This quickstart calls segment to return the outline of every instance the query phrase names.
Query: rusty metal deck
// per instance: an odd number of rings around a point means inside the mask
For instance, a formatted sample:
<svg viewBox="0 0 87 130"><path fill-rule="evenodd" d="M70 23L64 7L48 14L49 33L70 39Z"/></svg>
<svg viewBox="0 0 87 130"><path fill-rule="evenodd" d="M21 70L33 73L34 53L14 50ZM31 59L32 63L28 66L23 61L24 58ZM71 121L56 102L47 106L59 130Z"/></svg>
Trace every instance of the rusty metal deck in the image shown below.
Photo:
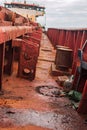
<svg viewBox="0 0 87 130"><path fill-rule="evenodd" d="M36 88L37 86L46 85L50 85L55 86L59 88L58 84L56 83L55 78L50 75L50 68L52 63L53 63L55 56L55 51L50 43L50 42L46 35L43 34L41 43L40 54L38 60L36 71L36 76L34 80L32 82L21 78L16 77L17 73L18 63L15 62L13 66L13 73L11 76L5 75L4 74L2 86L3 84L3 93L0 94L0 130L86 130L87 128L87 124L84 123L84 119L70 106L71 102L65 97L57 97L59 98L46 96L37 93Z"/></svg>

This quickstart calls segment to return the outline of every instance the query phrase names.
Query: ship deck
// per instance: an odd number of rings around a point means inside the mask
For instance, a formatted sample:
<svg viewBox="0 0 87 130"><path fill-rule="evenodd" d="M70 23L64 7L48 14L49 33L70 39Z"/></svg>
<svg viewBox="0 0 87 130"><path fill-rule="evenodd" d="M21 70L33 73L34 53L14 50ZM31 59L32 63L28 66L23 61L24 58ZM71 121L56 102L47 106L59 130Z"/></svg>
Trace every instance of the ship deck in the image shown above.
<svg viewBox="0 0 87 130"><path fill-rule="evenodd" d="M18 65L16 62L14 63L13 74L10 76L4 75L3 80L3 91L0 95L0 130L86 130L87 128L87 124L85 124L84 118L75 111L71 106L71 101L66 97L56 97L46 96L41 94L36 91L37 86L51 86L58 87L61 91L61 89L57 82L55 81L56 77L53 77L50 73L51 64L54 62L55 56L55 51L46 35L44 34L43 33L41 43L40 54L38 60L36 71L36 76L34 80L30 81L20 78L17 77L17 69Z"/></svg>

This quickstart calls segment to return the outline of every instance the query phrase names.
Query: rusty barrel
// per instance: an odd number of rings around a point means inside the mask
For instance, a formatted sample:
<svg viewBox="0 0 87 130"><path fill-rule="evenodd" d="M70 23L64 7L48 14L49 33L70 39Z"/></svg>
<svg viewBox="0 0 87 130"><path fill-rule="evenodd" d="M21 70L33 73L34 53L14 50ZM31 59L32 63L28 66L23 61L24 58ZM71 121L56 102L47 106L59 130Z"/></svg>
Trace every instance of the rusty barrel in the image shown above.
<svg viewBox="0 0 87 130"><path fill-rule="evenodd" d="M72 49L68 48L60 47L61 48L57 48L57 52L56 61L56 69L63 68L63 69L66 68L68 69L69 68L72 66L72 51L73 53Z"/></svg>
<svg viewBox="0 0 87 130"><path fill-rule="evenodd" d="M55 59L55 63L56 65L57 58L57 54L58 48L68 48L70 47L60 45L56 45L56 52Z"/></svg>

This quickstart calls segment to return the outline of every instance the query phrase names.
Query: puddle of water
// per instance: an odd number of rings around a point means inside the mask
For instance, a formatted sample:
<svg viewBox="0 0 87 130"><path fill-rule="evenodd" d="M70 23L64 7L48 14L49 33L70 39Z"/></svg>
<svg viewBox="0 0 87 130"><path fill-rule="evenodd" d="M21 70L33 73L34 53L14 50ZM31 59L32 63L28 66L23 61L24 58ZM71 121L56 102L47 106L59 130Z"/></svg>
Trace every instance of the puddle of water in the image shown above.
<svg viewBox="0 0 87 130"><path fill-rule="evenodd" d="M20 126L20 125L24 126L30 124L43 127L48 128L50 128L56 130L56 128L57 125L62 123L61 122L62 115L57 115L56 113L44 112L43 113L34 111L32 110L21 111L23 110L19 111L18 110L15 114L11 113L10 114L8 113L10 117L11 118L15 119L16 122L14 123L18 126ZM60 130L60 128L57 129L58 130Z"/></svg>
<svg viewBox="0 0 87 130"><path fill-rule="evenodd" d="M14 125L19 126L25 126L31 124L36 126L40 126L46 128L50 128L54 130L61 130L61 118L62 120L63 115L59 115L55 113L49 112L39 112L32 110L24 109L18 110L20 109L6 108L2 108L1 110L0 108L1 113L0 111L0 117L3 125L4 123L4 126L9 126L7 125L8 121L11 122L8 124L13 124L14 127ZM0 126L4 127L1 125L1 122L0 122ZM2 117L1 115L2 112ZM58 125L59 123L60 125ZM6 122L7 120L7 123Z"/></svg>
<svg viewBox="0 0 87 130"><path fill-rule="evenodd" d="M40 112L28 109L17 109L2 107L4 108L0 108L0 117L1 121L0 122L0 127L4 127L1 124L4 124L5 127L8 126L7 123L8 125L8 121L9 123L9 127L13 125L14 126L22 126L31 125L40 126L42 127L51 129L56 130L79 130L77 127L76 129L74 125L77 123L75 123L77 120L77 118L73 118L72 115L68 114L66 114L64 115L52 112ZM2 112L2 117L1 115Z"/></svg>

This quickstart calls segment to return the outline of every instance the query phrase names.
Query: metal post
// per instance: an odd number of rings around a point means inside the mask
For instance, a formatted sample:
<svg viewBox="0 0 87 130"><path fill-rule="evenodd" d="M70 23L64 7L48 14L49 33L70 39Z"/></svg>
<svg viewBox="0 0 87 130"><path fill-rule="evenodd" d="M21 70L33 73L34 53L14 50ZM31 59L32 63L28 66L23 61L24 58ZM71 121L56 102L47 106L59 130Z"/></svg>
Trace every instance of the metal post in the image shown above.
<svg viewBox="0 0 87 130"><path fill-rule="evenodd" d="M4 64L4 60L5 48L5 44L1 44L0 47L0 92L2 89L2 82L3 74Z"/></svg>

